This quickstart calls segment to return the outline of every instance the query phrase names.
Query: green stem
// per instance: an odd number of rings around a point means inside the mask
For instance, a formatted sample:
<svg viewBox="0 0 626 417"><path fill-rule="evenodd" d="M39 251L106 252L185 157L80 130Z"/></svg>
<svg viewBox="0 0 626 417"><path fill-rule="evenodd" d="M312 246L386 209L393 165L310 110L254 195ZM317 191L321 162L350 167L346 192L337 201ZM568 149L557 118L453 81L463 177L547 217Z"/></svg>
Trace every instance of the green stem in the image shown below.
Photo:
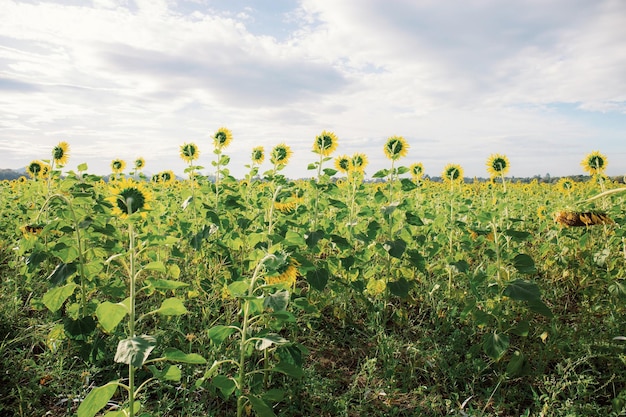
<svg viewBox="0 0 626 417"><path fill-rule="evenodd" d="M135 277L135 245L133 224L129 222L129 285L130 293L129 332L130 338L135 337ZM129 415L134 417L135 386L135 370L131 362L129 364Z"/></svg>

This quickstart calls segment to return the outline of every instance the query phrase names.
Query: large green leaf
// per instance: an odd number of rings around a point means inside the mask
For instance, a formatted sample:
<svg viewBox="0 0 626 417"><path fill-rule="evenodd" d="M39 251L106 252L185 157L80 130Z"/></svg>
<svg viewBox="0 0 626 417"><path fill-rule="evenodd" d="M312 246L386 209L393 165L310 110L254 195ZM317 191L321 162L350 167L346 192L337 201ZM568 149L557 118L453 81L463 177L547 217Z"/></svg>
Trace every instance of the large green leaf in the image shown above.
<svg viewBox="0 0 626 417"><path fill-rule="evenodd" d="M205 364L207 361L201 355L193 353L187 354L177 349L173 348L169 348L165 350L164 355L165 358L170 361L191 364Z"/></svg>
<svg viewBox="0 0 626 417"><path fill-rule="evenodd" d="M254 410L259 417L277 417L273 412L272 408L267 405L262 399L253 395L248 395L247 397Z"/></svg>
<svg viewBox="0 0 626 417"><path fill-rule="evenodd" d="M537 272L537 270L533 259L529 255L525 254L519 254L514 257L513 261L513 265L520 273L527 274L533 274Z"/></svg>
<svg viewBox="0 0 626 417"><path fill-rule="evenodd" d="M509 346L509 338L504 334L499 333L495 332L486 334L483 340L483 349L486 354L491 358L495 360L499 360L505 353Z"/></svg>
<svg viewBox="0 0 626 417"><path fill-rule="evenodd" d="M174 316L186 314L187 310L182 302L179 298L173 297L165 300L163 302L159 309L155 311L160 315L167 316Z"/></svg>
<svg viewBox="0 0 626 417"><path fill-rule="evenodd" d="M78 286L73 283L69 283L61 287L53 288L47 291L43 296L42 300L44 304L50 311L54 312L58 311L66 300L73 294L75 290Z"/></svg>
<svg viewBox="0 0 626 417"><path fill-rule="evenodd" d="M217 388L221 391L225 398L227 398L235 391L236 387L235 381L231 378L227 377L223 375L217 375L211 380L211 384Z"/></svg>
<svg viewBox="0 0 626 417"><path fill-rule="evenodd" d="M308 271L306 275L307 282L316 290L321 291L325 288L328 282L329 276L328 270L324 268Z"/></svg>
<svg viewBox="0 0 626 417"><path fill-rule="evenodd" d="M212 342L217 346L221 345L225 339L229 337L233 333L236 331L236 328L230 326L218 325L209 329L208 335Z"/></svg>
<svg viewBox="0 0 626 417"><path fill-rule="evenodd" d="M281 361L271 370L277 372L299 379L304 376L304 371L299 367L295 365L288 362Z"/></svg>
<svg viewBox="0 0 626 417"><path fill-rule="evenodd" d="M50 282L52 286L57 286L66 282L69 277L76 273L77 269L76 264L70 264L60 263L48 277L48 281Z"/></svg>
<svg viewBox="0 0 626 417"><path fill-rule="evenodd" d="M78 417L92 417L105 406L113 396L118 386L116 382L111 382L101 387L93 388L81 403L77 410Z"/></svg>
<svg viewBox="0 0 626 417"><path fill-rule="evenodd" d="M395 258L400 259L406 249L407 245L405 241L399 238L393 241L388 241L383 244L384 249L389 253L389 255Z"/></svg>
<svg viewBox="0 0 626 417"><path fill-rule="evenodd" d="M509 282L507 286L504 290L504 294L512 299L520 301L524 301L539 300L541 296L540 290L538 286L533 282L519 279Z"/></svg>
<svg viewBox="0 0 626 417"><path fill-rule="evenodd" d="M290 300L290 293L286 289L282 291L278 291L272 294L268 295L264 298L264 307L273 310L274 312L283 311L285 310Z"/></svg>
<svg viewBox="0 0 626 417"><path fill-rule="evenodd" d="M522 374L525 362L525 357L521 351L515 351L509 362L507 366L506 372L509 377L514 377L518 376Z"/></svg>
<svg viewBox="0 0 626 417"><path fill-rule="evenodd" d="M538 300L532 300L527 302L527 304L530 310L542 315L548 318L552 318L553 314L549 307L543 302L541 300L537 299Z"/></svg>
<svg viewBox="0 0 626 417"><path fill-rule="evenodd" d="M156 340L154 337L147 335L141 335L119 341L114 359L115 362L129 364L137 368L141 367L148 357L156 345Z"/></svg>
<svg viewBox="0 0 626 417"><path fill-rule="evenodd" d="M387 287L388 287L390 292L394 295L401 298L406 298L408 295L410 287L410 283L403 277L396 281L391 281L387 283Z"/></svg>
<svg viewBox="0 0 626 417"><path fill-rule="evenodd" d="M257 340L255 344L255 348L261 351L266 349L274 345L283 345L289 343L289 341L283 337L277 334L267 334Z"/></svg>
<svg viewBox="0 0 626 417"><path fill-rule="evenodd" d="M106 301L97 306L96 313L99 323L106 333L110 333L116 328L119 323L129 312L127 306L121 303L113 303Z"/></svg>

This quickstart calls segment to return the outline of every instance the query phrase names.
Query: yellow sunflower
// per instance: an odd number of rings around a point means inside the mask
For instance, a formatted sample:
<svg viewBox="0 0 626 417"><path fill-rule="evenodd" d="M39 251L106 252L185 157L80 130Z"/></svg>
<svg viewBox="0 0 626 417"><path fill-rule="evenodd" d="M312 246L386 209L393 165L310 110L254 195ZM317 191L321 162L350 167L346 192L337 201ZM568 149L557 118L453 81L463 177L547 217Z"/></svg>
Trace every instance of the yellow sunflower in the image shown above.
<svg viewBox="0 0 626 417"><path fill-rule="evenodd" d="M190 163L193 161L198 159L200 151L197 146L193 143L186 143L180 146L180 157L186 162Z"/></svg>
<svg viewBox="0 0 626 417"><path fill-rule="evenodd" d="M463 182L463 170L461 166L457 164L448 164L444 169L442 175L444 182Z"/></svg>
<svg viewBox="0 0 626 417"><path fill-rule="evenodd" d="M251 157L253 164L257 164L259 165L263 163L265 157L264 148L263 146L258 146L253 148L252 152Z"/></svg>
<svg viewBox="0 0 626 417"><path fill-rule="evenodd" d="M62 166L66 164L69 158L69 144L65 142L61 142L53 148L52 153L52 158L57 166Z"/></svg>
<svg viewBox="0 0 626 417"><path fill-rule="evenodd" d="M492 154L488 159L486 163L488 172L492 177L499 176L503 176L507 174L510 168L510 164L508 159L505 155L497 154Z"/></svg>
<svg viewBox="0 0 626 417"><path fill-rule="evenodd" d="M44 163L40 161L36 160L30 163L27 167L27 172L31 178L36 178L40 177L42 170L43 172L43 167Z"/></svg>
<svg viewBox="0 0 626 417"><path fill-rule="evenodd" d="M118 174L123 172L126 166L126 164L124 160L118 159L116 159L111 162L111 168L113 172L113 173Z"/></svg>
<svg viewBox="0 0 626 417"><path fill-rule="evenodd" d="M340 172L344 173L348 173L352 168L352 159L350 158L346 155L342 155L337 157L336 157L334 161L335 168Z"/></svg>
<svg viewBox="0 0 626 417"><path fill-rule="evenodd" d="M409 170L411 176L414 180L418 180L419 179L423 176L424 172L423 164L421 163L414 163L410 165Z"/></svg>
<svg viewBox="0 0 626 417"><path fill-rule="evenodd" d="M265 279L266 283L270 285L279 284L286 284L290 286L294 285L296 281L299 274L298 269L299 263L295 259L291 258L283 266L276 271L278 273L275 275L266 277Z"/></svg>
<svg viewBox="0 0 626 417"><path fill-rule="evenodd" d="M41 179L46 179L49 177L51 169L50 165L49 165L45 163L42 165L42 169L39 175Z"/></svg>
<svg viewBox="0 0 626 417"><path fill-rule="evenodd" d="M140 157L136 159L134 163L135 167L135 170L140 171L144 169L145 167L145 159L142 157Z"/></svg>
<svg viewBox="0 0 626 417"><path fill-rule="evenodd" d="M557 189L563 193L567 193L571 192L574 186L574 182L569 178L565 177L561 177L556 184Z"/></svg>
<svg viewBox="0 0 626 417"><path fill-rule="evenodd" d="M598 151L593 151L585 157L585 158L581 163L583 169L591 175L602 174L606 169L608 162L606 156L602 154Z"/></svg>
<svg viewBox="0 0 626 417"><path fill-rule="evenodd" d="M368 164L368 159L366 155L362 153L355 153L352 157L350 163L351 161L351 168L358 172L363 173L365 168Z"/></svg>
<svg viewBox="0 0 626 417"><path fill-rule="evenodd" d="M271 152L270 160L272 164L277 165L286 165L289 161L289 160L293 153L290 147L284 143L275 146Z"/></svg>
<svg viewBox="0 0 626 417"><path fill-rule="evenodd" d="M174 172L170 170L165 170L167 171L162 171L157 174L155 174L152 178L154 182L160 183L168 185L174 182L176 178Z"/></svg>
<svg viewBox="0 0 626 417"><path fill-rule="evenodd" d="M407 155L409 146L405 139L401 136L393 136L388 138L386 143L384 146L384 151L387 157L391 160L397 160Z"/></svg>
<svg viewBox="0 0 626 417"><path fill-rule="evenodd" d="M109 191L111 195L105 199L113 205L112 214L124 219L133 214L139 212L144 219L147 214L146 211L151 210L150 204L153 200L153 195L148 189L144 182L137 182L130 178L126 178L113 182L109 184Z"/></svg>
<svg viewBox="0 0 626 417"><path fill-rule="evenodd" d="M338 139L336 135L332 132L323 131L321 134L316 137L313 147L313 152L319 154L323 156L328 156L337 149L338 145Z"/></svg>
<svg viewBox="0 0 626 417"><path fill-rule="evenodd" d="M215 148L219 150L226 148L232 141L233 138L230 130L224 127L220 127L217 131L213 136Z"/></svg>

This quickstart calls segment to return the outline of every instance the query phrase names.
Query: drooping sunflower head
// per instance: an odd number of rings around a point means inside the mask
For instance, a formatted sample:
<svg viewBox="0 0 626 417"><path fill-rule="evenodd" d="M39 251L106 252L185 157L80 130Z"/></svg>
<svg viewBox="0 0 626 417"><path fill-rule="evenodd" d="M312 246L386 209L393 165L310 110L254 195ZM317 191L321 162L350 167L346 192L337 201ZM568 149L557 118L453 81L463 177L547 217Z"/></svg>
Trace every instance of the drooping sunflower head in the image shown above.
<svg viewBox="0 0 626 417"><path fill-rule="evenodd" d="M69 158L69 144L63 141L62 141L53 148L52 153L52 158L57 166L62 166L66 164Z"/></svg>
<svg viewBox="0 0 626 417"><path fill-rule="evenodd" d="M335 158L334 163L335 167L338 171L343 173L347 173L352 170L352 159L346 155L342 155Z"/></svg>
<svg viewBox="0 0 626 417"><path fill-rule="evenodd" d="M124 160L118 159L114 159L111 163L111 168L113 173L118 174L123 172L126 166L126 164Z"/></svg>
<svg viewBox="0 0 626 417"><path fill-rule="evenodd" d="M271 152L270 160L272 164L277 165L286 165L289 161L289 160L293 153L290 147L284 143L275 146Z"/></svg>
<svg viewBox="0 0 626 417"><path fill-rule="evenodd" d="M323 156L328 156L337 149L338 145L338 137L332 132L324 131L316 137L313 147L313 152L319 154Z"/></svg>
<svg viewBox="0 0 626 417"><path fill-rule="evenodd" d="M232 141L232 134L230 130L224 127L220 127L216 132L213 137L214 143L215 148L219 150L226 148Z"/></svg>
<svg viewBox="0 0 626 417"><path fill-rule="evenodd" d="M140 157L136 159L134 163L135 169L135 170L140 171L144 169L145 167L145 159L142 157Z"/></svg>
<svg viewBox="0 0 626 417"><path fill-rule="evenodd" d="M410 165L409 170L411 177L415 180L419 179L423 176L424 172L423 164L421 163L414 163Z"/></svg>
<svg viewBox="0 0 626 417"><path fill-rule="evenodd" d="M585 158L581 163L583 169L591 175L602 174L606 169L608 162L606 156L602 154L598 151L593 151L585 157Z"/></svg>
<svg viewBox="0 0 626 417"><path fill-rule="evenodd" d="M109 188L110 196L105 199L113 205L112 213L120 218L125 219L130 215L140 212L144 218L147 211L151 209L150 203L153 201L153 196L147 187L144 182L137 182L129 178L123 179L110 183Z"/></svg>
<svg viewBox="0 0 626 417"><path fill-rule="evenodd" d="M197 146L193 143L186 143L180 146L180 157L186 162L190 163L195 160L199 159L199 150Z"/></svg>
<svg viewBox="0 0 626 417"><path fill-rule="evenodd" d="M368 164L368 159L366 155L362 153L355 153L352 157L350 162L353 169L358 172L363 173L365 168Z"/></svg>
<svg viewBox="0 0 626 417"><path fill-rule="evenodd" d="M259 165L263 163L265 157L264 148L263 146L258 146L253 148L251 156L251 161L252 159L253 164L257 164Z"/></svg>
<svg viewBox="0 0 626 417"><path fill-rule="evenodd" d="M275 258L266 263L268 270L268 274L265 279L266 283L270 285L283 284L290 286L294 285L299 274L298 269L299 263L287 253L281 252L276 254Z"/></svg>
<svg viewBox="0 0 626 417"><path fill-rule="evenodd" d="M510 168L510 164L508 159L505 155L499 154L492 154L488 159L486 163L488 172L492 177L499 176L503 176L507 174Z"/></svg>
<svg viewBox="0 0 626 417"><path fill-rule="evenodd" d="M36 160L35 161L31 161L31 162L27 167L27 172L31 178L39 178L43 169L44 163L40 161Z"/></svg>
<svg viewBox="0 0 626 417"><path fill-rule="evenodd" d="M409 146L405 139L401 136L393 136L388 138L386 143L384 147L384 151L387 157L392 160L397 160L407 155Z"/></svg>
<svg viewBox="0 0 626 417"><path fill-rule="evenodd" d="M457 164L448 164L444 169L442 175L444 182L459 182L463 181L463 170L461 166Z"/></svg>
<svg viewBox="0 0 626 417"><path fill-rule="evenodd" d="M167 171L162 171L156 174L151 178L155 182L164 184L168 185L174 182L176 177L175 176L174 172L170 170L165 170Z"/></svg>

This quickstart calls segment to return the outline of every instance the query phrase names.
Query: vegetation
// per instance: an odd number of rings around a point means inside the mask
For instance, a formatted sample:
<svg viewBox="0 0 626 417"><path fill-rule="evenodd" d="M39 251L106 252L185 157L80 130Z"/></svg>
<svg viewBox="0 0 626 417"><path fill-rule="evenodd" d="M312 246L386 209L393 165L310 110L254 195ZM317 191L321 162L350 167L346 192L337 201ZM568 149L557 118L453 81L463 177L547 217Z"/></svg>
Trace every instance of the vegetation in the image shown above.
<svg viewBox="0 0 626 417"><path fill-rule="evenodd" d="M506 179L509 161L504 155L493 155L486 162L492 181L466 183L460 165L448 164L439 183L423 177L423 165L400 166L409 146L399 135L389 138L383 148L391 167L371 175L380 182L365 182L366 155L331 157L339 139L331 132L323 132L313 143L312 179L292 181L280 174L293 152L285 143L269 152L272 169L260 173L266 150L255 147L244 181L230 176L226 149L233 135L223 127L214 136L214 182L199 173L197 144L180 146L189 179L177 180L169 170L145 179L143 158L138 158L131 173L125 173L125 162L116 159L109 182L88 173L87 165L61 175L70 150L65 142L54 148L51 161L32 161L31 178L0 182L1 231L0 352L0 414L22 416L269 416L493 416L626 415L626 245L623 185L604 177L607 158L596 151L584 159L592 180L518 183Z"/></svg>

